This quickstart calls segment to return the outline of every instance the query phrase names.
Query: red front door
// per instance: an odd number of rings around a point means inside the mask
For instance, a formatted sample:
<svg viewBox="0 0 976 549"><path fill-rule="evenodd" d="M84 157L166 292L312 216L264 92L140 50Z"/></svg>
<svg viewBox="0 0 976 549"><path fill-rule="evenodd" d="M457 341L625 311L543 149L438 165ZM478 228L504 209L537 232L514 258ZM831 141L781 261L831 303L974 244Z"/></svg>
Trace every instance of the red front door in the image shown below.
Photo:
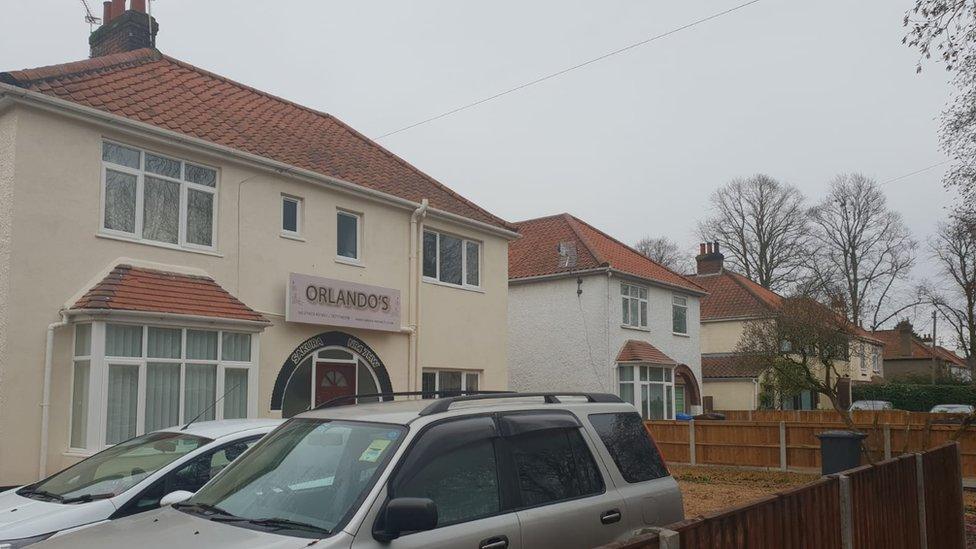
<svg viewBox="0 0 976 549"><path fill-rule="evenodd" d="M315 377L314 405L319 405L331 399L343 396L355 394L356 364L340 363L316 362Z"/></svg>

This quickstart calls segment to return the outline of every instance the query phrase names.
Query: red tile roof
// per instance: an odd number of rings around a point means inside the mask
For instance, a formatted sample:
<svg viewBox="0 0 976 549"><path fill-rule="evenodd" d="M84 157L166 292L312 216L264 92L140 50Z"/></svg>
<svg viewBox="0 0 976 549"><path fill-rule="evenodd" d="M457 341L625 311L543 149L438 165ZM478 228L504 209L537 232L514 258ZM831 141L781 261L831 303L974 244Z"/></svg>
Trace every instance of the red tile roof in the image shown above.
<svg viewBox="0 0 976 549"><path fill-rule="evenodd" d="M916 359L931 360L934 352L938 359L960 367L967 367L966 361L955 353L939 345L934 349L914 335L911 336L910 355L903 354L900 331L896 328L891 330L881 330L872 332L873 336L884 342L884 360L891 360Z"/></svg>
<svg viewBox="0 0 976 549"><path fill-rule="evenodd" d="M701 369L703 378L756 378L761 373L762 368L756 364L739 358L742 355L730 354L703 354L702 357Z"/></svg>
<svg viewBox="0 0 976 549"><path fill-rule="evenodd" d="M628 340L625 344L616 358L616 362L637 362L664 365L677 365L678 363L649 343L641 340Z"/></svg>
<svg viewBox="0 0 976 549"><path fill-rule="evenodd" d="M153 49L141 49L60 65L0 73L0 81L291 165L416 202L428 197L431 207L510 230L513 226L459 195L331 115L313 110L238 83L167 56Z"/></svg>
<svg viewBox="0 0 976 549"><path fill-rule="evenodd" d="M783 306L783 297L740 274L724 270L717 274L694 275L689 277L710 293L701 299L701 321L715 320L759 318L775 314ZM852 334L858 338L878 344L883 343L868 331L849 322L845 318L844 322Z"/></svg>
<svg viewBox="0 0 976 549"><path fill-rule="evenodd" d="M252 321L268 323L267 319L237 299L208 277L183 274L123 265L118 265L103 280L93 287L72 306L70 310L95 310L134 311L177 314Z"/></svg>
<svg viewBox="0 0 976 549"><path fill-rule="evenodd" d="M687 278L647 258L632 248L573 216L565 213L514 223L523 236L509 245L509 276L511 280L598 268L608 268L651 281L687 290L699 294L704 294L705 290ZM558 247L562 243L571 243L575 248L577 259L575 266L567 266L561 263Z"/></svg>

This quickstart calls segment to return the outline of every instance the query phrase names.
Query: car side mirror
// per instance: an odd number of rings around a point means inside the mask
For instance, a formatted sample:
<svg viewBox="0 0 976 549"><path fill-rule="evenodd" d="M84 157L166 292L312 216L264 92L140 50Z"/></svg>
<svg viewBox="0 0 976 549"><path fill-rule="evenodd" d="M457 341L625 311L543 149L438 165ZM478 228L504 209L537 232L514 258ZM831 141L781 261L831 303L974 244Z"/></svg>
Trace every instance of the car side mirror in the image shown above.
<svg viewBox="0 0 976 549"><path fill-rule="evenodd" d="M160 501L160 507L165 507L182 502L194 495L193 492L182 490L176 490L178 491L171 492L162 497Z"/></svg>
<svg viewBox="0 0 976 549"><path fill-rule="evenodd" d="M413 532L431 530L437 526L438 516L436 504L430 499L426 498L401 497L393 499L387 503L383 512L382 529L375 529L373 533L375 539L382 542L387 542L399 537L405 532Z"/></svg>

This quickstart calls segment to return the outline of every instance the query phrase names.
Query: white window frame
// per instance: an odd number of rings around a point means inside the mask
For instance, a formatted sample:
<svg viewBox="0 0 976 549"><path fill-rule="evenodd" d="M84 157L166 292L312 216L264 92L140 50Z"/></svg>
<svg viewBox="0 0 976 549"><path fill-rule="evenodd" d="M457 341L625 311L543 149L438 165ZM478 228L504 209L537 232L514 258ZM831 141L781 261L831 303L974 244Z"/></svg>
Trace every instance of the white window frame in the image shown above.
<svg viewBox="0 0 976 549"><path fill-rule="evenodd" d="M484 278L483 242L455 234L424 227L423 234L430 233L436 235L436 277L430 277L424 274L422 278L425 282L452 287L478 290L482 289L482 282ZM440 240L442 234L461 240L462 284L457 284L440 280L441 259L440 254ZM478 251L478 283L474 285L468 283L468 243L476 244ZM421 271L423 271L424 258L423 253L423 241L425 237L422 237L421 246Z"/></svg>
<svg viewBox="0 0 976 549"><path fill-rule="evenodd" d="M669 420L675 418L675 376L674 367L663 365L640 363L617 363L617 394L623 399L620 389L620 385L632 385L633 400L629 402L637 408L643 419L649 419L649 415L642 405L642 387L654 385L663 387L664 398L665 402L664 419ZM641 368L654 368L662 370L662 381L650 381L650 370L648 370L647 380L640 380ZM632 381L623 381L620 373L623 368L629 368L632 372ZM670 393L670 399L667 398Z"/></svg>
<svg viewBox="0 0 976 549"><path fill-rule="evenodd" d="M217 248L220 172L217 168L204 163L177 158L171 155L109 139L102 139L98 157L102 159L104 144L107 143L139 151L141 168L137 169L101 160L100 205L99 209L98 234L167 248L194 251L216 252ZM179 184L180 193L179 222L177 244L143 238L145 177L147 176ZM107 192L107 173L108 169L136 176L135 231L131 233L105 227L105 219ZM211 245L208 246L187 242L188 194L190 190L203 192L212 195L213 205L211 228ZM181 175L179 179L145 171L146 153L179 162L181 166ZM185 179L187 163L215 171L215 182L214 187L191 182Z"/></svg>
<svg viewBox="0 0 976 549"><path fill-rule="evenodd" d="M280 216L280 236L287 238L304 241L303 236L302 238L304 217L303 212L303 198L282 193L281 195ZM296 204L296 229L293 231L285 228L284 209L284 204L288 202Z"/></svg>
<svg viewBox="0 0 976 549"><path fill-rule="evenodd" d="M620 293L622 310L621 311L621 326L628 328L647 329L650 314L648 296L648 287L626 282L621 282L620 286L621 290ZM638 318L636 323L630 318L629 311L630 300L636 300L638 304ZM628 314L628 319L626 322L623 317L625 310ZM642 304L644 314L641 320ZM636 296L632 294L632 290L636 290ZM642 291L644 297L640 297ZM624 292L626 287L627 293ZM623 302L626 301L626 306Z"/></svg>
<svg viewBox="0 0 976 549"><path fill-rule="evenodd" d="M68 440L67 447L69 452L77 453L89 451L84 447L78 447L72 446L74 418L75 367L76 369L79 362L88 361L89 366L88 377L88 383L89 387L88 396L88 401L86 404L86 410L89 416L92 416L91 405L92 407L91 389L93 378L92 360L94 341L94 328L92 323L81 323L73 325L72 344L71 342L72 356L71 367L70 371L71 375L71 381L69 389L69 393L70 397L68 409ZM88 353L81 355L76 354L78 334L78 327L83 325L88 326L89 332L89 342ZM86 422L86 431L85 442L86 446L89 444L90 422Z"/></svg>
<svg viewBox="0 0 976 549"><path fill-rule="evenodd" d="M861 365L860 369L863 376L869 373L868 365L867 360L867 344L861 340L860 345L860 361Z"/></svg>
<svg viewBox="0 0 976 549"><path fill-rule="evenodd" d="M364 255L363 239L364 231L364 217L362 213L352 211L340 208L336 209L336 218L337 222L336 227L335 258L337 262L358 265L362 265L364 261L363 259ZM352 218L356 220L356 245L357 257L353 258L345 256L339 254L339 243L338 222L339 216L344 216Z"/></svg>
<svg viewBox="0 0 976 549"><path fill-rule="evenodd" d="M881 351L878 347L872 346L872 371L875 373L880 373L881 363Z"/></svg>
<svg viewBox="0 0 976 549"><path fill-rule="evenodd" d="M686 296L674 294L672 296L672 330L673 334L683 336L689 335L688 325L689 327L688 316L688 300ZM674 315L677 308L684 308L685 316L685 332L674 331Z"/></svg>
<svg viewBox="0 0 976 549"><path fill-rule="evenodd" d="M108 403L107 394L109 366L120 365L130 365L139 367L138 381L136 437L145 433L146 378L148 363L163 363L180 364L180 384L179 425L194 418L184 416L186 365L191 364L205 364L216 365L215 398L220 399L225 393L225 371L229 369L242 369L247 371L247 418L257 417L259 334L239 329L225 329L209 326L196 326L157 324L148 324L115 319L87 323L91 325L91 336L89 382L86 448L71 447L70 412L66 446L70 454L91 455L112 445L106 443ZM134 326L141 327L141 357L118 357L106 355L105 348L106 329L107 324ZM148 333L150 328L181 329L181 358L162 358L148 357ZM187 358L187 330L217 332L217 360ZM224 333L250 334L250 361L222 360ZM222 420L225 413L222 399L214 408L214 420ZM75 361L80 357L72 357L72 373ZM68 408L73 410L73 401Z"/></svg>
<svg viewBox="0 0 976 549"><path fill-rule="evenodd" d="M461 380L462 384L461 391L467 390L469 377L473 377L477 384L477 390L483 390L482 383L482 372L469 370L445 369L423 368L422 374L435 374L435 385L434 390L439 392L441 381L441 373L456 373L461 375ZM424 396L423 398L436 398ZM421 388L424 386L421 381Z"/></svg>

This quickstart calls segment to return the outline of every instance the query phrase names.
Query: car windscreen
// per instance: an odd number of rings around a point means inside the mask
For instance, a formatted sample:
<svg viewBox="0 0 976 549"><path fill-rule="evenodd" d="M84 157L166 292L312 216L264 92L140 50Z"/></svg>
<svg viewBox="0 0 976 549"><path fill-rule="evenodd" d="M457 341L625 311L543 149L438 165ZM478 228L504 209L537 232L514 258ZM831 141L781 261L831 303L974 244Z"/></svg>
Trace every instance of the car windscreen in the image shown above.
<svg viewBox="0 0 976 549"><path fill-rule="evenodd" d="M237 526L269 530L281 534L313 537L332 532L357 508L403 437L406 428L400 426L350 421L337 421L301 418L292 420L270 434L187 501L178 505L179 509Z"/></svg>
<svg viewBox="0 0 976 549"><path fill-rule="evenodd" d="M28 497L72 502L109 497L121 494L152 474L176 460L209 443L211 439L185 433L165 432L154 432L125 441L96 454L36 484L23 488L17 492Z"/></svg>

